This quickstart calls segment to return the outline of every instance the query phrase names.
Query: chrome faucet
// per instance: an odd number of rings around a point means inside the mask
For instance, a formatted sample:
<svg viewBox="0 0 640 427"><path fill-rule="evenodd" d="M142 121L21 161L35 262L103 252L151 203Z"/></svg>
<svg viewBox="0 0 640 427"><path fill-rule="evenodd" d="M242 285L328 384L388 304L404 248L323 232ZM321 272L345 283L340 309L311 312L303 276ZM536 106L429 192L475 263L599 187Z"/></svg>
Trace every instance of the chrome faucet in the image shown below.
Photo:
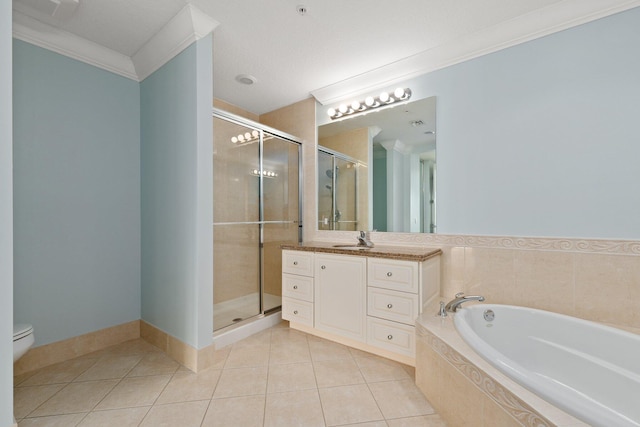
<svg viewBox="0 0 640 427"><path fill-rule="evenodd" d="M369 232L361 231L359 232L358 241L358 246L361 246L370 248L374 247L374 243L370 241Z"/></svg>
<svg viewBox="0 0 640 427"><path fill-rule="evenodd" d="M456 293L455 298L445 305L445 310L448 312L456 312L461 305L466 302L471 301L477 301L481 302L486 299L482 296L465 296L464 293Z"/></svg>

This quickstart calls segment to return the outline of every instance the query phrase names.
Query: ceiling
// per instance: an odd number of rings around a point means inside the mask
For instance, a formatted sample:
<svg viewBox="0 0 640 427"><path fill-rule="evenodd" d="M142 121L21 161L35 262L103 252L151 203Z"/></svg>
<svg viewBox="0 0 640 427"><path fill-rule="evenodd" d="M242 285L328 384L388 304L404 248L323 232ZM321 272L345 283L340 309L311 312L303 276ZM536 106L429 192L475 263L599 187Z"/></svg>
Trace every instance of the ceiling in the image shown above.
<svg viewBox="0 0 640 427"><path fill-rule="evenodd" d="M461 41L472 47L457 57L462 60L537 37L639 5L639 1L619 0L395 0L192 0L81 0L71 17L60 19L41 11L39 4L57 2L74 2L78 0L13 0L15 11L129 57L133 55L188 3L196 7L220 23L214 32L214 96L259 115L310 97L311 93L360 78L375 70L382 71L430 52L454 51ZM256 82L249 86L236 82L237 74L248 74L256 77ZM518 27L527 29L527 34L518 35ZM305 6L306 14L299 13L299 5ZM430 69L423 66L415 71Z"/></svg>

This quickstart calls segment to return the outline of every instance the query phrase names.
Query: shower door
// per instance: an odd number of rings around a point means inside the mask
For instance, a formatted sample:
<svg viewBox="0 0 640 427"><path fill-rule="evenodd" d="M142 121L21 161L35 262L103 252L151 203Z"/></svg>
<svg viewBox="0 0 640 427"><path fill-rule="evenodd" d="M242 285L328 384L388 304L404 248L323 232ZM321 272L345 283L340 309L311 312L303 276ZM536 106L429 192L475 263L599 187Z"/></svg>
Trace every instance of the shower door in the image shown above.
<svg viewBox="0 0 640 427"><path fill-rule="evenodd" d="M281 303L280 279L281 275L281 243L299 242L299 144L266 132L260 125L249 121L234 120L221 116L214 116L214 198L213 238L214 249L214 331L280 307Z"/></svg>
<svg viewBox="0 0 640 427"><path fill-rule="evenodd" d="M345 230L349 231L358 230L358 162L345 156L331 151L322 147L318 152L318 230Z"/></svg>

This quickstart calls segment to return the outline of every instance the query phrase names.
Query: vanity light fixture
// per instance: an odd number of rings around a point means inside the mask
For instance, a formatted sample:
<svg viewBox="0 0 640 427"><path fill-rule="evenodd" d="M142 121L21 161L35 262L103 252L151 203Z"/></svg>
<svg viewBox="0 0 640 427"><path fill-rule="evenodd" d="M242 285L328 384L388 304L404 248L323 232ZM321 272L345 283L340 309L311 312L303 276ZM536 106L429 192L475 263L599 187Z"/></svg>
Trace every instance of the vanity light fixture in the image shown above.
<svg viewBox="0 0 640 427"><path fill-rule="evenodd" d="M258 130L253 130L253 131L240 134L231 138L231 142L234 144L245 144L257 141L259 138L260 134Z"/></svg>
<svg viewBox="0 0 640 427"><path fill-rule="evenodd" d="M261 176L268 178L274 178L278 176L279 175L275 172L266 170L262 170L262 174L261 171L257 169L253 169L251 172L251 175L256 176Z"/></svg>
<svg viewBox="0 0 640 427"><path fill-rule="evenodd" d="M408 100L411 96L411 90L408 88L397 88L393 93L385 92L380 93L377 97L369 96L362 101L354 101L350 103L341 104L336 108L328 108L327 113L332 120L359 113L390 105L397 102Z"/></svg>

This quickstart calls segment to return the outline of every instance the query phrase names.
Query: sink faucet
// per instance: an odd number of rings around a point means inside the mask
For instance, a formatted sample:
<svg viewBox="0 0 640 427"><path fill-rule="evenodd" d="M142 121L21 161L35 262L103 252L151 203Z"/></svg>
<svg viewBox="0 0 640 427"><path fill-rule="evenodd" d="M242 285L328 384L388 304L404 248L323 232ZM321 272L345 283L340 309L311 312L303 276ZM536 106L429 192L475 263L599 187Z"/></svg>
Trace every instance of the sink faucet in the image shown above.
<svg viewBox="0 0 640 427"><path fill-rule="evenodd" d="M374 247L374 243L370 241L369 233L364 231L360 231L359 233L360 233L358 237L358 246L361 246L370 248Z"/></svg>
<svg viewBox="0 0 640 427"><path fill-rule="evenodd" d="M455 298L445 305L445 310L448 312L456 312L461 305L466 302L471 301L478 301L482 302L486 299L482 296L465 296L464 293L456 293Z"/></svg>

